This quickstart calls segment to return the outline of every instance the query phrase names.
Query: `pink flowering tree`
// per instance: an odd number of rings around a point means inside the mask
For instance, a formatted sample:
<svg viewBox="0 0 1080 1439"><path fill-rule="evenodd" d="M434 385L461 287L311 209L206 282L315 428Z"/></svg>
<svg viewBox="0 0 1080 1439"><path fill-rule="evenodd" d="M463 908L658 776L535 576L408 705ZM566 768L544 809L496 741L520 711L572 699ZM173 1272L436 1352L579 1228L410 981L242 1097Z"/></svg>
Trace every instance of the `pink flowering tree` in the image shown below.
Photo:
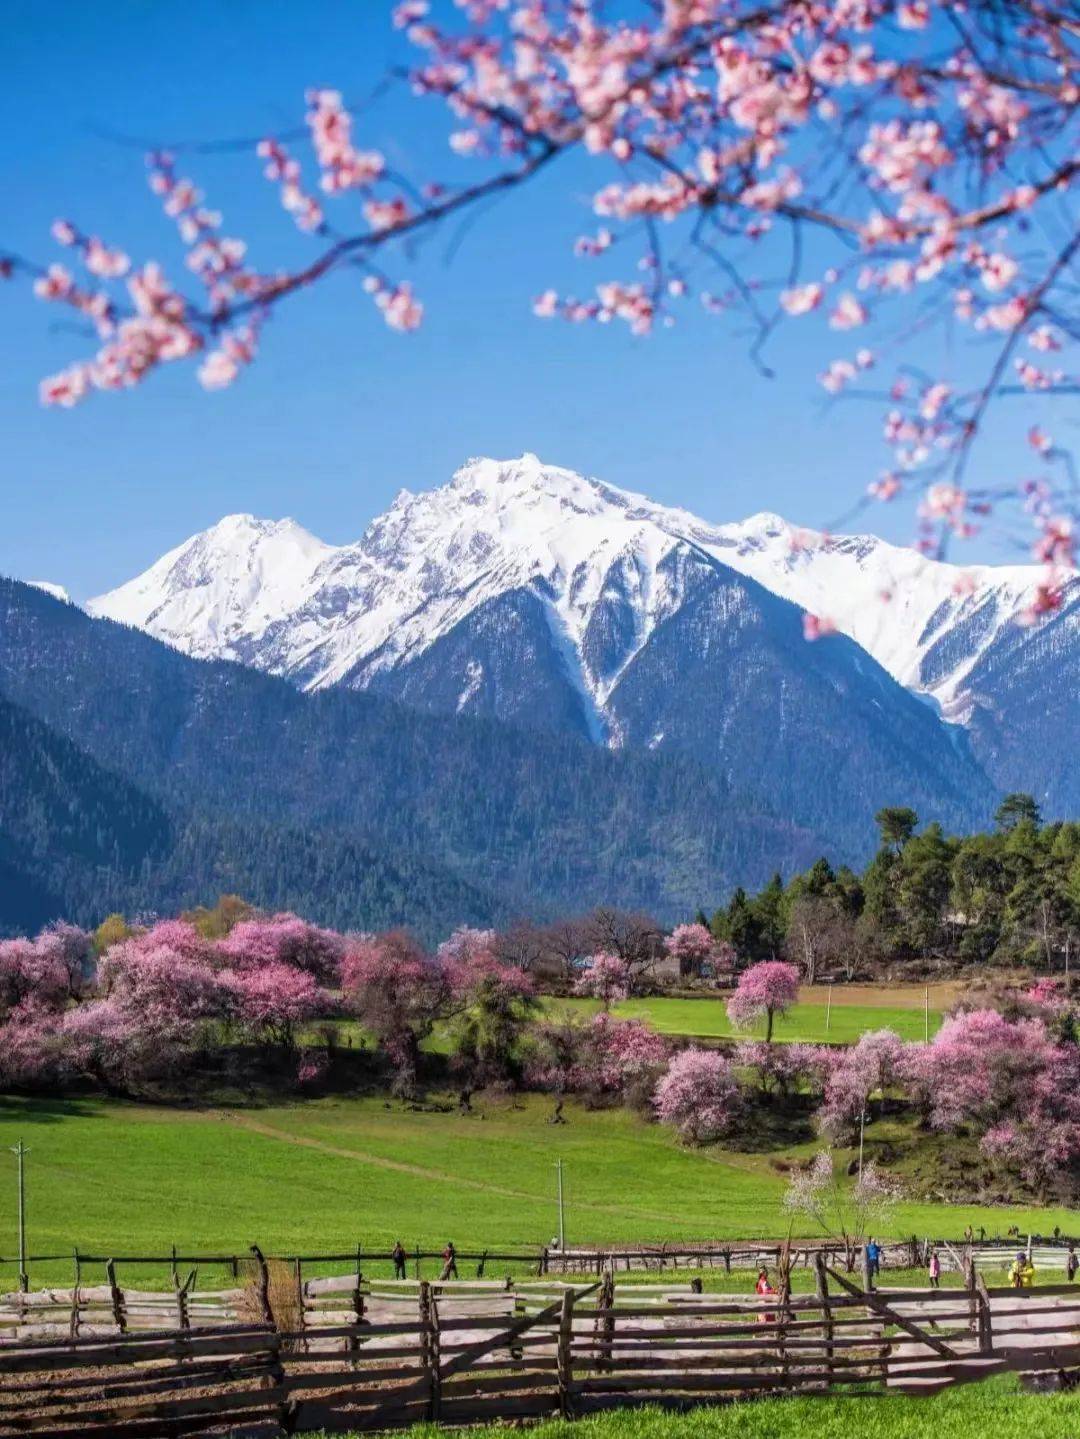
<svg viewBox="0 0 1080 1439"><path fill-rule="evenodd" d="M599 999L605 1011L609 1010L612 1004L625 1000L632 991L632 972L626 961L611 953L598 953L587 960L587 966L574 983L574 994Z"/></svg>
<svg viewBox="0 0 1080 1439"><path fill-rule="evenodd" d="M656 1115L660 1122L674 1128L685 1141L696 1144L710 1143L730 1132L739 1113L740 1097L737 1081L730 1060L719 1051L691 1047L680 1051L674 1056L656 1087L653 1103Z"/></svg>
<svg viewBox="0 0 1080 1439"><path fill-rule="evenodd" d="M290 1055L296 1052L298 1028L326 1011L330 1004L329 996L309 971L275 961L257 967L225 972L222 979L232 997L236 1023L265 1049L276 1045Z"/></svg>
<svg viewBox="0 0 1080 1439"><path fill-rule="evenodd" d="M213 946L188 921L168 919L159 921L147 929L139 931L109 947L100 958L97 970L97 982L100 993L110 993L118 976L128 976L142 957L157 953L171 954L180 962L194 966L200 970L211 970L215 964L215 952Z"/></svg>
<svg viewBox="0 0 1080 1439"><path fill-rule="evenodd" d="M461 926L439 945L436 955L438 962L445 966L466 965L495 956L498 936L494 930Z"/></svg>
<svg viewBox="0 0 1080 1439"><path fill-rule="evenodd" d="M346 944L337 933L309 923L289 912L272 915L241 920L217 946L217 951L226 967L236 970L245 970L268 964L285 965L308 972L321 984L337 984L338 969Z"/></svg>
<svg viewBox="0 0 1080 1439"><path fill-rule="evenodd" d="M36 940L21 938L0 941L0 1018L9 1015L25 1002L32 999L36 1008L61 1009L70 994L71 975L62 955L40 938Z"/></svg>
<svg viewBox="0 0 1080 1439"><path fill-rule="evenodd" d="M905 1071L905 1048L899 1036L889 1028L862 1035L857 1044L841 1051L826 1082L823 1105L818 1115L818 1124L824 1134L833 1142L840 1142L851 1136L876 1093L885 1104L886 1092L902 1084Z"/></svg>
<svg viewBox="0 0 1080 1439"><path fill-rule="evenodd" d="M797 1002L799 987L799 975L796 967L781 961L763 961L750 967L741 974L735 993L727 1004L727 1012L731 1022L740 1028L746 1028L764 1018L766 1027L765 1042L771 1042L776 1018L783 1015Z"/></svg>
<svg viewBox="0 0 1080 1439"><path fill-rule="evenodd" d="M342 990L345 1001L390 1060L394 1073L395 1091L402 1095L415 1094L422 1044L438 1021L449 1015L453 993L452 970L445 964L432 960L408 934L399 932L358 938L349 945L341 964Z"/></svg>
<svg viewBox="0 0 1080 1439"><path fill-rule="evenodd" d="M979 1136L982 1150L1000 1166L1043 1194L1065 1193L1080 1155L1080 1055L1076 1043L1055 1043L1040 1019L1024 1018L1013 1021L992 1010L974 1010L949 1017L931 1044L904 1047L905 1079L911 1096L934 1128L952 1132L968 1129Z"/></svg>
<svg viewBox="0 0 1080 1439"><path fill-rule="evenodd" d="M234 997L225 979L189 939L186 925L175 931L162 924L139 936L112 946L101 960L102 997L68 1011L63 1018L64 1051L73 1070L109 1086L130 1087L146 1079L163 1076L185 1066L211 1034L234 1014ZM178 943L167 941L170 934Z"/></svg>
<svg viewBox="0 0 1080 1439"><path fill-rule="evenodd" d="M619 1021L604 1012L595 1016L584 1033L575 1074L576 1086L585 1092L594 1102L605 1097L614 1097L636 1108L645 1108L668 1059L670 1047L664 1038L648 1026L637 1020Z"/></svg>
<svg viewBox="0 0 1080 1439"><path fill-rule="evenodd" d="M41 383L44 403L68 407L97 392L131 389L166 365L190 363L208 390L233 384L256 358L266 317L336 272L351 274L388 327L408 333L425 317L405 270L418 242L510 189L559 183L575 198L590 168L592 221L572 243L576 255L599 274L574 296L547 289L532 302L536 316L574 324L622 322L637 336L677 324L689 304L749 335L751 359L768 376L770 339L782 321L806 326L825 395L858 394L881 404L884 447L880 472L867 478L865 503L911 497L926 550L974 532L997 505L1027 512L1035 526L1034 551L1048 569L1032 613L1054 609L1072 556L1077 505L1064 452L1039 424L1030 429L1030 463L1017 459L1015 483L982 485L970 460L992 404L1023 396L1026 408L1076 390L1077 127L1080 62L1075 18L1043 0L969 0L959 18L952 0L667 0L606 10L582 0L455 0L453 7L401 0L392 17L413 49L399 79L422 102L443 108L448 146L444 173L403 175L365 137L339 90L309 90L302 137L271 134L245 148L311 250L299 263L273 256L270 235L255 250L165 149L148 156L149 187L175 232L179 264L129 255L73 218L56 221L52 233L62 258L37 262L0 251L0 275L26 275L45 304L73 313L97 331L99 344ZM977 341L959 365L950 353L955 332ZM809 637L832 632L828 616L810 616Z"/></svg>
<svg viewBox="0 0 1080 1439"><path fill-rule="evenodd" d="M833 1068L832 1051L825 1047L801 1043L777 1045L761 1040L741 1041L735 1048L734 1059L737 1067L755 1080L761 1095L787 1095L801 1088L813 1093L821 1090Z"/></svg>
<svg viewBox="0 0 1080 1439"><path fill-rule="evenodd" d="M55 962L66 972L68 996L72 1000L80 997L93 982L96 970L93 941L93 936L86 930L65 921L56 921L44 929L37 937L36 942L39 952L50 957L50 963Z"/></svg>
<svg viewBox="0 0 1080 1439"><path fill-rule="evenodd" d="M712 960L716 942L707 927L699 923L678 925L665 940L665 949L669 957L678 963L680 976L700 977L705 967Z"/></svg>
<svg viewBox="0 0 1080 1439"><path fill-rule="evenodd" d="M469 1088L495 1084L513 1084L521 1077L523 1064L522 1039L538 1008L535 986L531 978L519 969L501 963L490 955L480 954L465 962L445 966L453 991L454 1020L452 1025L453 1061Z"/></svg>
<svg viewBox="0 0 1080 1439"><path fill-rule="evenodd" d="M886 1227L900 1195L899 1184L872 1163L865 1164L861 1172L849 1184L829 1148L818 1152L807 1166L794 1170L784 1200L785 1207L794 1219L809 1220L826 1236L843 1244L847 1269L853 1269L858 1250L872 1233Z"/></svg>

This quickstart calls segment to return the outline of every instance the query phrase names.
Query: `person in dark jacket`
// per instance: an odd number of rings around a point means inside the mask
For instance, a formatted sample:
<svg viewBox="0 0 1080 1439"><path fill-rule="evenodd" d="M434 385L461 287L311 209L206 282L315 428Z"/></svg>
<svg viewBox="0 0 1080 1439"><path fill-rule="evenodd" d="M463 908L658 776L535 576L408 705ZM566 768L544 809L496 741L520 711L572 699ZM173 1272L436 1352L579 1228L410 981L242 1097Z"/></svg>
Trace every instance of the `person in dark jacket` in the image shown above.
<svg viewBox="0 0 1080 1439"><path fill-rule="evenodd" d="M456 1263L456 1250L452 1242L448 1242L442 1254L443 1268L440 1276L440 1280L455 1279L459 1278Z"/></svg>
<svg viewBox="0 0 1080 1439"><path fill-rule="evenodd" d="M394 1278L403 1280L407 1277L406 1270L407 1257L404 1248L399 1240L397 1240L392 1251L392 1258L394 1266Z"/></svg>

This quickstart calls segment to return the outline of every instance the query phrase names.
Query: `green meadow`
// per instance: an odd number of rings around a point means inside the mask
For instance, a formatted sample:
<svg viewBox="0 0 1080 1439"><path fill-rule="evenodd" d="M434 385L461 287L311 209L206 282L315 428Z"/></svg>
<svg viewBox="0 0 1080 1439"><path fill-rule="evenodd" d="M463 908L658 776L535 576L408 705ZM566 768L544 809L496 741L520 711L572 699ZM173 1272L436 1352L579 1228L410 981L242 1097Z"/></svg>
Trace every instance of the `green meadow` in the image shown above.
<svg viewBox="0 0 1080 1439"><path fill-rule="evenodd" d="M779 1042L855 1043L863 1033L890 1027L905 1041L921 1041L927 1032L931 1039L941 1025L942 1010L930 1008L928 1026L922 1008L879 1003L854 1005L837 1001L830 1005L817 1001L799 1003L775 1022L774 1039ZM651 997L628 1000L612 1007L617 1018L640 1019L664 1034L705 1038L764 1038L765 1022L740 1031L728 1019L725 999ZM573 999L549 1001L552 1007L566 1007L586 1014L600 1009L597 1001Z"/></svg>
<svg viewBox="0 0 1080 1439"><path fill-rule="evenodd" d="M777 1237L788 1232L783 1165L814 1150L814 1140L787 1145L763 1133L759 1147L694 1149L683 1148L670 1132L623 1109L592 1111L568 1103L565 1126L550 1125L551 1101L528 1095L516 1100L479 1101L472 1115L416 1109L380 1098L314 1100L255 1108L172 1109L100 1100L0 1100L0 1272L13 1280L16 1245L15 1161L6 1148L22 1137L30 1150L26 1163L29 1248L34 1255L124 1255L244 1252L253 1241L274 1253L350 1252L358 1244L389 1248L394 1239L430 1249L452 1239L461 1248L490 1249L547 1243L556 1229L554 1160L564 1160L568 1241L616 1243L638 1240ZM901 1205L891 1227L896 1233L959 1237L967 1223L1001 1234L1013 1222L1023 1230L1077 1232L1078 1216L1063 1210L988 1209L909 1202ZM71 1277L68 1258L32 1267L32 1283L57 1282ZM143 1266L123 1270L125 1283L154 1277ZM877 1125L866 1131L872 1149Z"/></svg>
<svg viewBox="0 0 1080 1439"><path fill-rule="evenodd" d="M1080 1432L1080 1394L1075 1392L1040 1395L1023 1392L1016 1380L1010 1377L954 1389L927 1398L889 1395L768 1399L700 1409L681 1415L650 1408L597 1415L572 1422L550 1422L528 1429L533 1439L849 1439L856 1433L863 1439L1003 1439L1075 1439ZM409 1439L433 1439L448 1432L425 1425L410 1431ZM473 1439L489 1439L506 1433L505 1426L468 1430Z"/></svg>

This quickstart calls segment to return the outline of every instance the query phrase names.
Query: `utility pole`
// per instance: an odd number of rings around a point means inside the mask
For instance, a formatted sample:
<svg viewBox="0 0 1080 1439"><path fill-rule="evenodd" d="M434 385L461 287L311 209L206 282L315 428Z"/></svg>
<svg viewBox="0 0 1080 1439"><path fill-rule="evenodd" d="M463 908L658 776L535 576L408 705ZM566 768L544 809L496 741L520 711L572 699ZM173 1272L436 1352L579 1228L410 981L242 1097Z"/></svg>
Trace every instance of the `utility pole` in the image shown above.
<svg viewBox="0 0 1080 1439"><path fill-rule="evenodd" d="M859 1157L858 1162L858 1177L861 1184L863 1173L864 1139L866 1113L866 1107L864 1102L860 1117Z"/></svg>
<svg viewBox="0 0 1080 1439"><path fill-rule="evenodd" d="M924 986L924 1042L929 1043L929 990L928 984Z"/></svg>
<svg viewBox="0 0 1080 1439"><path fill-rule="evenodd" d="M827 991L826 1033L828 1034L830 1027L831 1017L832 982L830 979Z"/></svg>
<svg viewBox="0 0 1080 1439"><path fill-rule="evenodd" d="M557 1174L558 1229L558 1235L560 1252L565 1250L565 1223L563 1177L563 1162L561 1158L554 1161Z"/></svg>
<svg viewBox="0 0 1080 1439"><path fill-rule="evenodd" d="M28 1288L28 1279L26 1257L25 1200L24 1156L29 1152L20 1138L17 1145L11 1147L11 1152L17 1156L18 1190L18 1236L19 1258L19 1282L21 1291L26 1292Z"/></svg>

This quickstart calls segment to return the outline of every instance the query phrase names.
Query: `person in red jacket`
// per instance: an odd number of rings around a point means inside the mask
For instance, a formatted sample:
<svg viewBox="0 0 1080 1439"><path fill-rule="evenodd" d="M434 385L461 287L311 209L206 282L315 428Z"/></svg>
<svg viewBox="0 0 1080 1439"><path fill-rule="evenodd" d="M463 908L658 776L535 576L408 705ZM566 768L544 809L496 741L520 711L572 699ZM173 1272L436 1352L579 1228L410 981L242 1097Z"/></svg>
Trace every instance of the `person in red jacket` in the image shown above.
<svg viewBox="0 0 1080 1439"><path fill-rule="evenodd" d="M767 1268L762 1268L759 1272L755 1288L757 1295L774 1295L777 1291L770 1282ZM770 1323L775 1321L776 1317L775 1313L763 1313L758 1315L759 1323Z"/></svg>

